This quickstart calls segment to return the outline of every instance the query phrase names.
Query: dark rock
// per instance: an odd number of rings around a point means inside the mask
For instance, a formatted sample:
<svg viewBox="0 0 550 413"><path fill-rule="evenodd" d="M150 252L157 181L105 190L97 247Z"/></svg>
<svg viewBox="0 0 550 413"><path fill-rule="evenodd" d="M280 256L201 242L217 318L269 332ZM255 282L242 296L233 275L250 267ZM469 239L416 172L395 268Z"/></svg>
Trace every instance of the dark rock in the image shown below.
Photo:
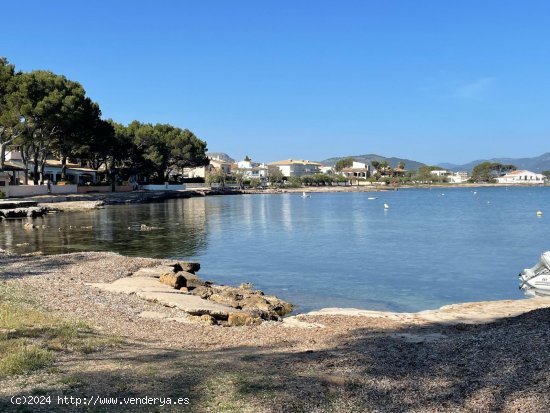
<svg viewBox="0 0 550 413"><path fill-rule="evenodd" d="M200 263L196 262L193 262L181 261L173 265L176 271L176 272L183 271L188 272L194 274L198 271L200 270Z"/></svg>

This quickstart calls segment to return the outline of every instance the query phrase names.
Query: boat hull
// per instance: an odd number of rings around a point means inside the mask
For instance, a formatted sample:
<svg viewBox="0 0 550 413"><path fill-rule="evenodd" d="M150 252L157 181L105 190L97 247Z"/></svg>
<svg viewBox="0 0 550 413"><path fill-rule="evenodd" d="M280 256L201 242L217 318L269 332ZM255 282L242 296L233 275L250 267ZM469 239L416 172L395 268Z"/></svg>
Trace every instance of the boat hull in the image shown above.
<svg viewBox="0 0 550 413"><path fill-rule="evenodd" d="M550 296L550 250L541 255L539 262L531 268L523 270L519 275L520 289L528 296Z"/></svg>

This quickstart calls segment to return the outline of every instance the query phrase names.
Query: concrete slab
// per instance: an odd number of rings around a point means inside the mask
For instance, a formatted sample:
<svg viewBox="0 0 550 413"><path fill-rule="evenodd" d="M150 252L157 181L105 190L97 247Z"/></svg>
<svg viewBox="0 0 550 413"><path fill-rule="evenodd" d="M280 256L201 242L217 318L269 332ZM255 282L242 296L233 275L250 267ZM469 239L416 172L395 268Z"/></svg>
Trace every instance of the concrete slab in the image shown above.
<svg viewBox="0 0 550 413"><path fill-rule="evenodd" d="M151 277L139 277L134 276L119 279L111 283L92 283L86 284L104 291L118 293L133 294L145 300L155 302L165 306L179 309L191 315L201 315L206 314L219 317L227 317L230 313L241 312L241 310L228 306L203 299L197 296L183 293L159 282L158 279Z"/></svg>

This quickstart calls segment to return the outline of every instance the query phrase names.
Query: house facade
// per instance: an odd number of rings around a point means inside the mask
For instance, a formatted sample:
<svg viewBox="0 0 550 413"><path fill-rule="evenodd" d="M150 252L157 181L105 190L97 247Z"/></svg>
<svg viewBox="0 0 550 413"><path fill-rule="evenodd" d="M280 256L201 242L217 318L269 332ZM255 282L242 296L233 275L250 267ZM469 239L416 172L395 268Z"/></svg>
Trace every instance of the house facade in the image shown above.
<svg viewBox="0 0 550 413"><path fill-rule="evenodd" d="M268 167L264 163L260 163L254 162L248 158L237 163L237 171L242 174L244 178L253 178L263 180L267 178Z"/></svg>
<svg viewBox="0 0 550 413"><path fill-rule="evenodd" d="M78 164L66 163L65 168L65 175L70 182L75 184L96 183L97 171L90 168L82 167ZM62 162L54 159L49 159L45 161L44 170L44 180L56 183L61 180L63 167ZM21 182L23 174L20 172L25 170L25 165L22 159L21 153L17 151L10 151L6 153L6 169L11 168L18 171L17 177L18 183ZM29 177L32 179L32 175L34 171L34 163L29 161L28 166Z"/></svg>
<svg viewBox="0 0 550 413"><path fill-rule="evenodd" d="M462 183L466 182L469 178L469 175L467 171L452 172L447 170L434 170L430 173L439 177L445 177L448 183Z"/></svg>
<svg viewBox="0 0 550 413"><path fill-rule="evenodd" d="M544 175L533 172L526 170L518 170L507 173L506 175L496 178L498 183L507 184L545 184L547 179Z"/></svg>
<svg viewBox="0 0 550 413"><path fill-rule="evenodd" d="M191 168L183 168L183 178L200 178L204 179L211 172L217 171L221 171L227 174L231 173L232 168L232 164L228 162L222 160L218 158L209 158L209 165Z"/></svg>
<svg viewBox="0 0 550 413"><path fill-rule="evenodd" d="M340 174L348 178L357 180L358 179L367 179L371 174L370 170L370 166L364 163L353 161L352 167L343 168L340 172Z"/></svg>
<svg viewBox="0 0 550 413"><path fill-rule="evenodd" d="M320 163L314 162L307 160L301 160L290 159L286 160L278 161L267 164L270 166L276 166L281 171L284 176L288 178L293 177L299 177L319 173L322 166Z"/></svg>

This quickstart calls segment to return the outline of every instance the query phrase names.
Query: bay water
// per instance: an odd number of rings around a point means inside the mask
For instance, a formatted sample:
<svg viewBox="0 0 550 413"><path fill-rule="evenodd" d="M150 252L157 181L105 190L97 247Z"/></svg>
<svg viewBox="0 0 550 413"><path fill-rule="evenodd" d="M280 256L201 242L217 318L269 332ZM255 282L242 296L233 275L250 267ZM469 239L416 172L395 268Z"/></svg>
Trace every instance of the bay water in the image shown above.
<svg viewBox="0 0 550 413"><path fill-rule="evenodd" d="M52 214L33 221L44 228L25 230L21 219L0 221L0 248L20 253L38 251L50 254L84 251L114 251L125 255L196 260L201 263L200 277L220 283L236 285L250 281L258 288L297 304L299 312L328 307L351 307L365 309L400 311L419 311L459 302L521 298L516 275L524 268L534 265L543 251L550 250L550 187L485 187L467 188L402 189L398 191L347 193L311 193L309 198L296 193L269 195L218 196L172 200L161 203L109 206L96 211ZM154 229L141 230L143 224ZM537 217L538 210L548 213Z"/></svg>

